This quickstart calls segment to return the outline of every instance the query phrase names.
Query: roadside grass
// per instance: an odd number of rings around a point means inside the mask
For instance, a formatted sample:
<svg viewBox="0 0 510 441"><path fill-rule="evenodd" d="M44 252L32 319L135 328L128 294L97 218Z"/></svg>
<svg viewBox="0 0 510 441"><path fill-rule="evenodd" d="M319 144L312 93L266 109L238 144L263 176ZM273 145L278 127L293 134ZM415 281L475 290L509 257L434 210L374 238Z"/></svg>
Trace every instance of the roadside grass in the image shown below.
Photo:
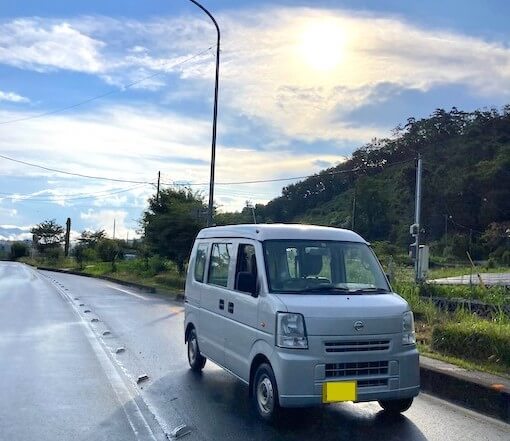
<svg viewBox="0 0 510 441"><path fill-rule="evenodd" d="M510 379L510 373L507 367L488 361L481 363L474 362L461 357L457 357L436 352L430 349L429 346L418 343L418 348L421 355L431 358L446 362L471 371L480 371L501 376Z"/></svg>
<svg viewBox="0 0 510 441"><path fill-rule="evenodd" d="M158 256L154 256L148 259L120 260L115 262L115 271L111 262L104 262L96 261L84 263L81 269L79 265L73 258L54 260L50 260L42 258L24 258L20 261L35 266L44 266L52 268L67 269L81 272L95 276L107 276L115 279L147 285L161 290L181 293L184 289L185 275L179 273L176 265L171 261L163 259Z"/></svg>
<svg viewBox="0 0 510 441"><path fill-rule="evenodd" d="M394 281L393 285L394 291L401 295L409 304L415 315L415 322L418 345L422 354L453 363L467 369L476 369L495 374L503 374L510 377L510 318L502 313L490 320L479 317L461 308L452 313L439 310L432 302L425 298L421 297L421 287L411 282Z"/></svg>
<svg viewBox="0 0 510 441"><path fill-rule="evenodd" d="M510 272L510 268L501 266L499 267L490 268L485 266L476 266L474 270L471 266L445 267L433 267L429 270L428 277L429 280L448 277L452 277L472 274L476 276L476 272L483 273L501 273Z"/></svg>
<svg viewBox="0 0 510 441"><path fill-rule="evenodd" d="M422 284L419 289L420 295L428 297L440 297L452 299L463 299L478 300L492 305L501 306L508 304L510 300L510 290L505 287L500 287L494 286L484 288L478 285L446 285Z"/></svg>

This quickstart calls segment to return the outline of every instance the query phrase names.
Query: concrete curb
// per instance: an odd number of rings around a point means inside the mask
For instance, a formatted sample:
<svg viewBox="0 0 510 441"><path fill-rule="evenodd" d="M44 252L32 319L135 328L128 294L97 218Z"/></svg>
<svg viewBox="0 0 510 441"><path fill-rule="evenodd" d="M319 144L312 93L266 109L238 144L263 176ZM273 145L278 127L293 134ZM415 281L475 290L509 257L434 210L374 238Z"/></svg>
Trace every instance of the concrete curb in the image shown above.
<svg viewBox="0 0 510 441"><path fill-rule="evenodd" d="M420 367L421 389L430 394L485 415L510 423L510 381L505 378L477 371L471 371L437 360L422 356L420 356Z"/></svg>
<svg viewBox="0 0 510 441"><path fill-rule="evenodd" d="M420 367L421 389L425 392L456 404L497 419L510 423L510 381L504 378L476 371L470 371L448 363L426 357L420 355ZM38 269L101 279L126 286L131 287L147 292L171 296L177 301L184 301L184 294L172 292L159 289L141 284L125 281L106 276L95 276L74 271L42 267L36 267Z"/></svg>
<svg viewBox="0 0 510 441"><path fill-rule="evenodd" d="M184 299L184 295L180 293L169 291L162 289L134 282L130 282L108 276L93 275L72 270L59 269L40 266L35 267L40 270L56 272L60 273L69 274L92 278L100 279L108 281L125 286L134 288L139 290L143 292L153 293L161 295L170 296L176 300L180 301Z"/></svg>

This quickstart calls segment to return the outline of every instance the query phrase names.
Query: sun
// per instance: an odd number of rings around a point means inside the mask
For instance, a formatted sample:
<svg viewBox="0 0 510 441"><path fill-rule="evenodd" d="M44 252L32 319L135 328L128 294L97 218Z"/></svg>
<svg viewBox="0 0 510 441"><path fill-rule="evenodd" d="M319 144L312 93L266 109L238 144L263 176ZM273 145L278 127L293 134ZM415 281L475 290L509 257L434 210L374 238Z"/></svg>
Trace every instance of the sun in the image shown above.
<svg viewBox="0 0 510 441"><path fill-rule="evenodd" d="M330 21L319 21L308 25L303 30L300 36L298 49L300 56L312 69L319 71L326 72L334 70L342 61L345 55L345 45L346 41L345 34L341 26L337 23Z"/></svg>

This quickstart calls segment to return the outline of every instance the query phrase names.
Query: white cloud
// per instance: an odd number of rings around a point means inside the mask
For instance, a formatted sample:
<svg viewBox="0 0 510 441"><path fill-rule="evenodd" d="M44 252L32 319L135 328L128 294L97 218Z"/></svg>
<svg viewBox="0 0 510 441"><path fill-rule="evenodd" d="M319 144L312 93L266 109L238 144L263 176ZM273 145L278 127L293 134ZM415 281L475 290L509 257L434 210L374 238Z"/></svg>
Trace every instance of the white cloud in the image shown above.
<svg viewBox="0 0 510 441"><path fill-rule="evenodd" d="M133 108L124 106L95 111L91 114L82 114L80 119L63 114L23 122L23 130L10 131L0 138L0 150L9 156L54 168L82 174L155 182L159 169L163 174L162 183L184 182L207 183L209 178L210 132L210 122L159 111L149 108ZM216 169L216 179L218 183L225 182L267 179L309 174L320 169L316 161L321 160L330 163L342 161L342 155L308 152L296 153L291 148L291 144L281 143L278 147L260 151L241 144L236 147L227 147L219 143L217 148ZM152 185L142 186L110 182L107 186L98 180L84 186L82 180L2 160L4 175L15 176L21 173L33 176L52 176L55 185L27 195L33 199L51 199L56 203L71 205L81 203L79 199L68 200L68 196L75 193L77 199L82 195L105 191L94 199L85 201L96 206L124 206L128 204L143 207L148 197L155 192ZM281 183L246 186L217 186L218 201L226 209L239 208L247 198L258 202L267 201L279 193ZM134 187L130 192L108 195L106 191ZM236 206L221 199L236 194ZM4 115L0 113L0 117L10 118L17 114ZM195 188L207 191L207 185ZM14 199L22 200L26 195Z"/></svg>
<svg viewBox="0 0 510 441"><path fill-rule="evenodd" d="M57 69L62 69L94 73L101 72L104 68L99 52L104 43L88 36L79 31L66 21L59 21L51 19L30 18L32 19L19 19L0 24L0 62L21 68L42 71Z"/></svg>
<svg viewBox="0 0 510 441"><path fill-rule="evenodd" d="M7 241L15 241L28 240L32 239L32 235L30 232L31 226L4 225L0 225L0 240Z"/></svg>
<svg viewBox="0 0 510 441"><path fill-rule="evenodd" d="M114 223L115 225L115 238L122 239L139 237L139 235L135 229L126 227L126 223L129 221L128 216L128 212L124 210L99 210L89 209L88 211L80 213L80 218L84 221L86 225L85 229L92 230L105 230L108 237L113 237L114 231Z"/></svg>
<svg viewBox="0 0 510 441"><path fill-rule="evenodd" d="M223 31L221 63L220 114L216 180L221 181L264 179L308 174L327 164L341 161L343 152L324 154L311 148L299 152L292 148L293 141L332 140L334 145L362 143L375 136L388 135L388 128L374 124L358 127L347 122L349 112L368 103L383 102L403 89L427 91L439 85L464 85L475 93L490 97L510 91L510 49L502 44L448 31L421 28L396 18L355 14L350 11L301 8L266 7L266 9L224 12L217 16ZM97 75L109 84L121 88L130 82L158 72L179 74L183 80L165 89L166 75L157 76L136 86L152 90L165 90L160 102L166 105L203 96L206 106L210 104L214 67L212 51L176 68L172 65L214 44L214 31L208 21L193 15L143 21L93 17L81 17L67 20L34 18L0 23L0 62L33 70L66 69ZM181 108L174 112L158 109L155 96L153 106L116 106L96 109L72 116L64 114L23 122L20 130L5 131L0 139L0 151L18 158L80 173L155 182L157 170L164 172L167 181L207 182L210 141L210 121L186 116ZM217 186L217 201L226 209L239 208L247 198L262 203L277 194L282 183L251 186ZM132 203L141 206L154 189L149 186L92 202L98 209ZM263 152L256 150L239 122L239 116L263 125L264 132L274 134ZM36 176L53 174L2 161L4 175L27 173ZM244 141L228 148L221 144L222 137L235 132ZM0 120L16 119L30 113L0 111ZM62 194L53 191L51 198L63 202ZM207 186L199 187L207 194Z"/></svg>
<svg viewBox="0 0 510 441"><path fill-rule="evenodd" d="M31 101L26 97L25 97L13 92L9 92L1 91L0 89L0 101L4 101L16 103L27 103Z"/></svg>
<svg viewBox="0 0 510 441"><path fill-rule="evenodd" d="M387 133L388 127L379 127L376 123L363 127L354 126L343 120L350 111L364 104L385 101L391 94L403 89L427 91L438 85L463 84L479 95L494 96L510 90L510 49L502 44L448 31L421 28L397 18L362 14L336 9L267 7L263 9L224 12L218 16L223 32L220 99L222 108L262 121L287 136L312 141L318 139L339 139L361 142ZM191 15L142 21L130 19L120 20L104 17L82 17L65 20L35 18L14 20L0 25L0 62L38 70L50 68L76 70L99 75L105 82L120 87L158 72L177 72L188 81L174 93L184 97L201 90L208 101L214 72L214 59L211 51L184 65L171 66L214 44L214 32L207 20ZM159 90L167 84L163 75L136 84L137 88ZM382 84L393 84L392 92L380 92Z"/></svg>

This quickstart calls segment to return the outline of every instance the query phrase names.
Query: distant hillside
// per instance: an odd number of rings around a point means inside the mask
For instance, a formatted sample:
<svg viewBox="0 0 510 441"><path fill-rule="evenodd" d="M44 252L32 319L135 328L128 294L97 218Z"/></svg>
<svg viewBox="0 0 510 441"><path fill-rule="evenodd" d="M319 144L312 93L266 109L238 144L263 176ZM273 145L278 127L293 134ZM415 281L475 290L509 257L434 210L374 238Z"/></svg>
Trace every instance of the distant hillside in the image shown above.
<svg viewBox="0 0 510 441"><path fill-rule="evenodd" d="M373 242L385 240L404 247L410 243L409 226L414 221L415 159L419 151L424 159L422 222L424 230L424 242L443 242L446 227L451 245L470 250L475 254L484 254L483 246L487 241L484 232L498 235L506 231L506 223L510 221L510 104L501 110L481 110L469 113L453 108L448 112L439 108L428 118L417 120L409 118L406 124L395 129L392 138L375 140L355 151L350 159L335 167L327 169L307 179L283 188L281 196L264 205L257 205L256 210L258 222L300 222L351 228L354 204L354 230ZM245 208L244 212L219 214L216 219L218 224L248 222L251 215ZM508 240L502 239L497 245L508 246ZM456 254L466 254L461 250Z"/></svg>

